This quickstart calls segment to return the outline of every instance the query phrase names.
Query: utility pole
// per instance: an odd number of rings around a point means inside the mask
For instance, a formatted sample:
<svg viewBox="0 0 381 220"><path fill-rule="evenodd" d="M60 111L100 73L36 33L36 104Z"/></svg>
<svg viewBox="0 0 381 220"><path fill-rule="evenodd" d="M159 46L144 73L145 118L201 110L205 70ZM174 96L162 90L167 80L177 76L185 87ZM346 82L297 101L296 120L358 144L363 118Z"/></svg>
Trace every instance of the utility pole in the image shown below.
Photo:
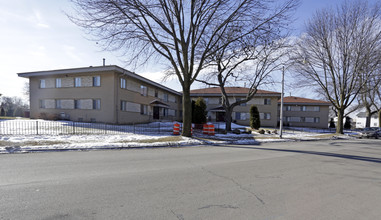
<svg viewBox="0 0 381 220"><path fill-rule="evenodd" d="M280 127L279 138L282 139L283 127L283 111L284 91L284 67L283 65L282 72L282 82L281 91L282 89L281 94L281 99L280 116Z"/></svg>

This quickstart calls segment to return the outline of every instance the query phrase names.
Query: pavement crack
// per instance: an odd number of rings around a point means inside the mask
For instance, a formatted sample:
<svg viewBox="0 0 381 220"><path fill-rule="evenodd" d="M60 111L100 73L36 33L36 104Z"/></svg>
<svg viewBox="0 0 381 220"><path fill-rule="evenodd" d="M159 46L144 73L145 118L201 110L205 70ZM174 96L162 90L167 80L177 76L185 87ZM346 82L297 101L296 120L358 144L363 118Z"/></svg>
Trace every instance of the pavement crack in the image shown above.
<svg viewBox="0 0 381 220"><path fill-rule="evenodd" d="M212 175L228 180L232 182L242 190L247 192L255 197L258 201L264 205L265 205L265 202L258 196L253 192L249 190L243 186L234 179L230 177L221 175L214 172L205 168L206 167L201 166L201 169L205 171L206 172L210 173Z"/></svg>
<svg viewBox="0 0 381 220"><path fill-rule="evenodd" d="M213 207L226 208L234 209L238 209L240 207L229 205L224 204L222 205L208 205L197 209L199 210L204 209L208 209Z"/></svg>
<svg viewBox="0 0 381 220"><path fill-rule="evenodd" d="M183 215L179 214L176 214L172 209L170 210L173 215L176 216L177 219L180 220L184 220L184 219Z"/></svg>

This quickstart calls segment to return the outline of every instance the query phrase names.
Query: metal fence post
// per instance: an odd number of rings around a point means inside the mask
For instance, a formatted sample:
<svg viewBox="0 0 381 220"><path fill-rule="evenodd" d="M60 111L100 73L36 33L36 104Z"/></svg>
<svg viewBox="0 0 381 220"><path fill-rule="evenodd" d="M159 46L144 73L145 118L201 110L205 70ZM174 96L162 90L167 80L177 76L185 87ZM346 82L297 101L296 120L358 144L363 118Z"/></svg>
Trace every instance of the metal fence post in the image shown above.
<svg viewBox="0 0 381 220"><path fill-rule="evenodd" d="M159 131L158 131L160 135L160 128L161 128L160 125L160 121L158 124L158 129Z"/></svg>
<svg viewBox="0 0 381 220"><path fill-rule="evenodd" d="M75 134L75 122L73 120L72 124L73 128L73 134Z"/></svg>
<svg viewBox="0 0 381 220"><path fill-rule="evenodd" d="M38 121L36 121L36 134L38 135L39 134L38 131Z"/></svg>
<svg viewBox="0 0 381 220"><path fill-rule="evenodd" d="M135 123L133 123L133 132L135 135Z"/></svg>

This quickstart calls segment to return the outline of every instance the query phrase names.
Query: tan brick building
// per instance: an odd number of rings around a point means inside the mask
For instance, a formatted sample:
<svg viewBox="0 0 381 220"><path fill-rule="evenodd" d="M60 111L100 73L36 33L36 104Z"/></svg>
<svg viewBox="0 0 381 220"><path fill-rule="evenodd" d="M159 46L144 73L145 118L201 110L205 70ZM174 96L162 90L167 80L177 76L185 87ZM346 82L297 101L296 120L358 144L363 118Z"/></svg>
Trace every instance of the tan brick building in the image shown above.
<svg viewBox="0 0 381 220"><path fill-rule="evenodd" d="M182 118L181 103L181 93L178 92L126 70L117 66L101 66L93 67L55 70L21 73L17 74L21 77L29 78L30 86L30 100L31 118L45 118L49 119L58 118L76 121L114 123L115 124L142 123L157 120L179 120Z"/></svg>
<svg viewBox="0 0 381 220"><path fill-rule="evenodd" d="M258 90L253 99L246 103L235 107L232 116L233 121L239 124L245 125L249 125L249 110L251 105L256 105L260 113L261 121L262 126L272 127L276 127L278 118L277 111L278 101L281 96L281 94L277 92L273 92L264 90ZM208 117L211 121L224 121L225 112L221 105L221 91L219 87L211 87L213 88L199 89L191 90L191 96L194 101L199 97L202 97L205 101L207 105ZM230 103L234 102L238 99L244 99L248 92L249 88L237 87L225 87Z"/></svg>
<svg viewBox="0 0 381 220"><path fill-rule="evenodd" d="M284 97L284 104L283 117L284 125L288 126L301 127L326 128L328 128L329 118L329 108L331 104L329 102L318 100L304 98L298 97L290 96L288 97ZM280 107L281 99L278 102Z"/></svg>

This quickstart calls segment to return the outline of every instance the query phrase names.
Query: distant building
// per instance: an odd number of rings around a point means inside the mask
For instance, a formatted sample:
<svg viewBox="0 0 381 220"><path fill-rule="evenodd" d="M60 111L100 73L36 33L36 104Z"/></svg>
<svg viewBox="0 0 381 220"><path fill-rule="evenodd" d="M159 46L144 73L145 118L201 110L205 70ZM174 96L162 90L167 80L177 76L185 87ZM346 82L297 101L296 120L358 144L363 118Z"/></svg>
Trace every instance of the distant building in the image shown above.
<svg viewBox="0 0 381 220"><path fill-rule="evenodd" d="M281 95L280 93L276 92L262 90L258 90L253 99L245 103L235 107L232 116L232 120L239 124L245 125L249 125L249 110L251 105L256 105L260 113L261 123L262 126L275 127L277 126L277 102ZM220 122L225 121L225 111L222 106L221 101L221 91L219 87L214 87L210 88L200 89L191 90L191 96L194 101L199 97L202 97L205 101L207 105L208 118L213 122ZM232 103L238 100L245 98L249 90L248 88L240 87L226 87L225 90L227 92L230 103Z"/></svg>
<svg viewBox="0 0 381 220"><path fill-rule="evenodd" d="M366 112L359 112L354 119L356 123L356 128L365 128L366 124ZM378 114L376 113L372 115L370 123L370 127L379 127Z"/></svg>
<svg viewBox="0 0 381 220"><path fill-rule="evenodd" d="M329 108L331 104L329 102L318 100L304 98L298 97L290 96L288 97L284 97L284 101L283 116L284 125L288 126L299 127L327 128L328 128L329 119L328 114L329 116ZM281 99L279 100L278 102L280 110Z"/></svg>

